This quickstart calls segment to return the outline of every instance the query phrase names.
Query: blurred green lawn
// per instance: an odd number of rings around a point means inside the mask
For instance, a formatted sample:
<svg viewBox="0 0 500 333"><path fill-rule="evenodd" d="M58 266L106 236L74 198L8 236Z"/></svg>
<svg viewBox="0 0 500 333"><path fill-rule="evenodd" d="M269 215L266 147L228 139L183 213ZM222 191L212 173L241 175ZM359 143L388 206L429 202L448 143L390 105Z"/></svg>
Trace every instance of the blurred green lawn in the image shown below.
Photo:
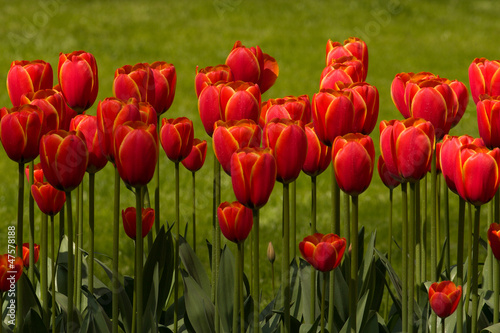
<svg viewBox="0 0 500 333"><path fill-rule="evenodd" d="M164 117L188 116L195 123L195 137L209 140L199 120L194 84L196 66L204 67L224 62L235 41L240 40L246 46L259 46L279 62L280 74L276 84L263 96L263 100L291 95L312 94L318 91L319 77L325 65L325 46L328 39L341 42L351 36L361 37L367 43L370 57L367 82L376 86L380 93L380 120L401 118L390 98L390 85L396 73L427 71L468 84L467 68L475 57L500 58L500 32L499 10L494 1L418 1L414 0L312 1L225 0L157 1L74 1L66 0L14 1L1 0L2 9L0 13L2 44L0 55L0 80L4 83L11 61L42 59L51 63L55 71L59 53L83 49L96 57L99 69L100 90L98 100L112 96L111 86L115 69L124 65L161 60L173 63L179 76L174 104ZM366 227L367 234L378 231L378 249L386 251L388 247L388 191L381 183L375 170L371 187L360 196L359 223ZM276 267L280 267L281 237L281 184L277 183L269 203L261 211L261 270L265 301L271 299L270 267L265 259L267 244L272 240L277 253ZM111 256L112 187L113 183L112 168L109 164L96 178L96 252ZM205 239L211 240L211 199L213 154L210 143L205 167L197 173L198 220L198 250L208 269ZM0 148L0 171L2 178L0 189L0 230L16 222L17 167ZM173 165L161 151L161 220L172 222L174 215ZM302 174L297 182L297 238L301 239L309 233L310 191L310 178ZM328 232L330 219L330 185L331 173L330 169L318 178L318 228L320 232ZM181 167L181 229L191 217L191 175ZM131 274L133 267L133 242L121 231L121 273ZM460 124L450 133L477 135L475 108L471 99L467 111ZM229 177L222 174L222 201L234 201ZM134 205L134 196L122 186L121 209ZM399 191L395 193L395 238L399 240ZM0 106L11 107L6 88L0 89ZM0 253L6 251L7 237L0 236ZM378 150L379 133L377 127L371 135ZM95 114L97 102L87 113ZM452 229L454 225L456 210L452 210ZM457 200L454 195L450 195L453 206ZM82 248L89 248L87 240ZM26 224L24 239L28 236Z"/></svg>

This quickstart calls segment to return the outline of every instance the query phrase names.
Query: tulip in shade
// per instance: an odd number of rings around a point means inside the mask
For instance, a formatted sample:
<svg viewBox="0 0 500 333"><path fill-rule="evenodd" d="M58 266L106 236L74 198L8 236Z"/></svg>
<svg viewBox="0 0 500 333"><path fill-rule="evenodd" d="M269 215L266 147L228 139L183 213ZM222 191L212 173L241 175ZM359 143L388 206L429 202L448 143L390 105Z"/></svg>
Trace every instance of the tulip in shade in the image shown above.
<svg viewBox="0 0 500 333"><path fill-rule="evenodd" d="M500 223L492 223L489 228L487 234L489 243L493 253L496 259L500 261Z"/></svg>
<svg viewBox="0 0 500 333"><path fill-rule="evenodd" d="M346 239L331 233L325 235L320 233L316 233L306 237L299 244L299 249L304 259L312 265L316 269L323 272L327 272L336 268L340 263L346 248Z"/></svg>
<svg viewBox="0 0 500 333"><path fill-rule="evenodd" d="M318 138L316 134L312 122L305 126L305 131L307 138L307 153L306 158L302 167L302 171L306 174L312 177L317 176L326 170L330 164L332 159L331 154L331 148L323 144Z"/></svg>
<svg viewBox="0 0 500 333"><path fill-rule="evenodd" d="M42 182L44 182L44 178L43 171L41 165L41 163L38 163L34 165L34 179L33 183ZM31 165L27 164L25 169L25 173L27 181L30 182L30 172L29 170L30 166Z"/></svg>
<svg viewBox="0 0 500 333"><path fill-rule="evenodd" d="M368 70L368 51L366 43L359 38L355 37L351 37L343 41L344 42L343 46L340 42L335 42L328 40L326 47L326 64L327 66L331 63L333 59L337 59L342 57L346 57L353 56L361 61L363 64L365 78L359 81L365 81Z"/></svg>
<svg viewBox="0 0 500 333"><path fill-rule="evenodd" d="M384 185L390 189L393 189L399 186L400 182L392 177L388 171L386 166L382 155L380 155L378 160L377 167L379 175Z"/></svg>
<svg viewBox="0 0 500 333"><path fill-rule="evenodd" d="M95 101L98 93L98 71L96 61L92 54L84 51L75 51L67 54L60 53L58 67L58 78L61 90L64 96L66 103L73 109L79 113L83 112L91 107Z"/></svg>
<svg viewBox="0 0 500 333"><path fill-rule="evenodd" d="M52 216L56 215L63 207L65 202L66 198L65 192L57 190L53 186L48 183L39 182L35 182L31 187L31 191L32 195L40 210L45 214Z"/></svg>
<svg viewBox="0 0 500 333"><path fill-rule="evenodd" d="M220 102L221 118L223 121L247 119L252 119L256 124L259 121L261 104L261 92L258 86L252 83L240 81L233 81L225 84L221 86L220 95Z"/></svg>
<svg viewBox="0 0 500 333"><path fill-rule="evenodd" d="M301 95L297 97L293 96L286 96L282 98L270 99L263 103L262 104L259 125L263 128L268 121L274 118L285 118L295 120L299 120L306 124L311 121L311 103L308 95Z"/></svg>
<svg viewBox="0 0 500 333"><path fill-rule="evenodd" d="M162 61L156 61L150 65L153 71L154 82L155 86L155 94L154 92L155 100L153 106L158 115L160 115L167 111L172 105L175 94L177 77L175 67L173 64Z"/></svg>
<svg viewBox="0 0 500 333"><path fill-rule="evenodd" d="M222 234L230 241L236 243L241 243L246 239L251 231L253 224L252 210L249 208L244 206L237 201L230 203L228 202L224 202L220 204L217 210L217 214L218 220Z"/></svg>
<svg viewBox="0 0 500 333"><path fill-rule="evenodd" d="M97 117L89 115L79 115L72 119L70 126L70 130L78 131L77 130L82 132L85 138L87 148L89 152L89 158L86 171L90 173L95 173L100 170L106 165L108 161L106 157L103 153L98 141L97 122Z"/></svg>
<svg viewBox="0 0 500 333"><path fill-rule="evenodd" d="M50 64L42 60L29 61L23 60L21 61L12 61L7 77L7 88L10 99L14 107L22 105L21 98L24 94L31 93L44 89L51 89L53 85L53 71Z"/></svg>
<svg viewBox="0 0 500 333"><path fill-rule="evenodd" d="M268 148L243 148L236 151L231 158L231 176L233 189L237 200L246 207L253 209L258 209L264 206L267 202L273 190L277 173L277 169L276 162L271 150Z"/></svg>
<svg viewBox="0 0 500 333"><path fill-rule="evenodd" d="M113 83L113 96L121 100L127 100L134 97L137 101L150 103L151 105L155 105L155 76L151 67L146 63L138 63L133 66L131 65L126 65L120 68L115 71L115 77Z"/></svg>
<svg viewBox="0 0 500 333"><path fill-rule="evenodd" d="M23 262L24 266L28 268L29 266L29 243L24 243L23 246L22 251L23 249ZM38 244L34 244L34 258L35 264L38 262L39 258L40 247Z"/></svg>
<svg viewBox="0 0 500 333"><path fill-rule="evenodd" d="M21 97L22 104L30 104L38 106L43 113L43 118L41 135L47 134L48 132L59 129L61 121L65 116L66 105L63 97L61 93L52 89L46 89L44 90L39 90L33 93L31 92L26 94Z"/></svg>
<svg viewBox="0 0 500 333"><path fill-rule="evenodd" d="M0 255L0 293L9 291L14 284L18 281L22 274L23 270L23 260L21 257L17 257L14 259L11 255L7 254Z"/></svg>
<svg viewBox="0 0 500 333"><path fill-rule="evenodd" d="M459 303L460 299L462 295L462 286L455 286L454 282L448 281L443 281L439 283L437 281L431 285L429 289L429 302L431 307L436 314L441 318L445 318L451 315L456 309Z"/></svg>
<svg viewBox="0 0 500 333"><path fill-rule="evenodd" d="M136 207L129 207L122 211L122 215L123 225L125 232L127 236L134 240L136 239ZM150 208L142 208L142 223L141 221L142 228L142 239L148 234L152 227L155 219L155 213L154 209Z"/></svg>
<svg viewBox="0 0 500 333"><path fill-rule="evenodd" d="M468 72L471 93L474 103L478 103L481 95L486 94L490 96L495 96L500 95L500 60L489 60L485 58L475 58L469 67Z"/></svg>
<svg viewBox="0 0 500 333"><path fill-rule="evenodd" d="M201 140L197 138L193 138L193 146L190 153L186 158L181 161L185 168L192 172L198 171L204 164L206 156L207 150L207 144L206 140Z"/></svg>
<svg viewBox="0 0 500 333"><path fill-rule="evenodd" d="M191 120L185 117L181 117L173 119L162 119L162 124L159 135L162 147L169 159L174 162L180 162L188 156L192 150L194 137L193 124Z"/></svg>
<svg viewBox="0 0 500 333"><path fill-rule="evenodd" d="M225 83L233 81L233 76L230 68L226 65L218 65L216 66L211 66L200 69L196 68L195 85L195 89L198 99L203 89L210 84L214 84L220 82Z"/></svg>
<svg viewBox="0 0 500 333"><path fill-rule="evenodd" d="M485 146L491 149L495 147L500 147L500 96L491 97L486 95L482 95L476 104L478 128L480 137L484 140Z"/></svg>

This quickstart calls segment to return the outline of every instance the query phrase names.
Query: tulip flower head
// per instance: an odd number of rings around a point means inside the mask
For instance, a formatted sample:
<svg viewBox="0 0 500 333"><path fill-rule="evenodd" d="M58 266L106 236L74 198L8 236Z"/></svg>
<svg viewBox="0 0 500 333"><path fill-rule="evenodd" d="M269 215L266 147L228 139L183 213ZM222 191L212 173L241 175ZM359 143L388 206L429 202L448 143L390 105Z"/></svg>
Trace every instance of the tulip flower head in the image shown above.
<svg viewBox="0 0 500 333"><path fill-rule="evenodd" d="M251 209L242 205L240 202L236 201L231 203L227 202L224 202L220 204L217 210L217 214L218 220L222 234L230 241L236 243L241 243L248 237L253 225L253 217Z"/></svg>
<svg viewBox="0 0 500 333"><path fill-rule="evenodd" d="M337 235L331 233L325 235L320 233L316 233L306 237L299 244L299 249L304 259L312 265L316 269L323 272L327 272L336 268L340 263L346 248L346 238L341 238Z"/></svg>
<svg viewBox="0 0 500 333"><path fill-rule="evenodd" d="M207 150L207 141L198 139L199 138L193 138L193 146L190 153L186 158L181 161L185 168L192 172L198 171L204 164L206 156Z"/></svg>
<svg viewBox="0 0 500 333"><path fill-rule="evenodd" d="M38 106L43 113L43 117L41 135L47 134L49 132L60 128L61 121L65 116L66 105L63 97L61 93L53 89L45 89L43 90L39 90L33 93L31 92L26 94L21 97L22 104L30 104Z"/></svg>
<svg viewBox="0 0 500 333"><path fill-rule="evenodd" d="M162 61L158 61L151 64L150 66L152 69L154 79L155 89L155 94L154 92L155 99L154 103L151 103L158 115L158 116L166 112L171 106L173 102L175 94L177 78L175 67L173 64Z"/></svg>
<svg viewBox="0 0 500 333"><path fill-rule="evenodd" d="M346 39L342 45L340 42L335 42L328 40L326 47L326 64L327 66L331 63L333 59L338 59L344 57L348 57L353 56L358 59L362 62L365 75L365 79L368 71L368 51L366 43L359 38L355 37L351 37ZM364 79L360 81L364 81Z"/></svg>
<svg viewBox="0 0 500 333"><path fill-rule="evenodd" d="M128 237L135 241L136 237L136 207L129 207L122 211L122 218L124 230ZM154 209L150 208L142 208L142 220L141 224L142 228L142 239L149 233L152 228L155 218L155 213Z"/></svg>
<svg viewBox="0 0 500 333"><path fill-rule="evenodd" d="M11 255L7 254L0 255L0 292L6 292L13 288L15 284L21 276L23 271L23 259L20 257L16 257L14 260Z"/></svg>
<svg viewBox="0 0 500 333"><path fill-rule="evenodd" d="M267 257L270 263L273 264L276 258L274 247L273 248L272 242L269 242L267 250Z"/></svg>
<svg viewBox="0 0 500 333"><path fill-rule="evenodd" d="M496 259L500 261L500 223L492 223L489 228L487 234L489 243L493 253Z"/></svg>
<svg viewBox="0 0 500 333"><path fill-rule="evenodd" d="M483 140L486 147L492 149L496 147L500 147L500 96L496 96L492 97L487 95L481 95L477 103L476 103L478 127L480 136Z"/></svg>
<svg viewBox="0 0 500 333"><path fill-rule="evenodd" d="M347 56L336 59L332 59L331 63L323 69L320 79L320 89L334 89L336 83L340 81L346 84L351 84L357 82L365 82L366 76L362 62L358 59L352 56Z"/></svg>
<svg viewBox="0 0 500 333"><path fill-rule="evenodd" d="M38 163L34 165L34 171L33 169L34 178L33 183L42 182L44 182L44 179L43 170L41 166L41 163ZM25 169L25 173L27 181L30 182L30 172L29 167L30 169L30 164L27 164Z"/></svg>
<svg viewBox="0 0 500 333"><path fill-rule="evenodd" d="M7 90L11 101L14 107L17 107L21 105L21 98L24 94L31 93L44 89L51 89L53 85L53 71L50 64L42 60L37 60L31 61L23 60L21 61L14 61L11 63L9 71L7 75Z"/></svg>
<svg viewBox="0 0 500 333"><path fill-rule="evenodd" d="M470 88L474 103L478 103L481 95L486 94L490 96L495 96L500 95L500 60L489 60L485 58L475 58L469 67L468 72Z"/></svg>
<svg viewBox="0 0 500 333"><path fill-rule="evenodd" d="M261 103L261 92L258 86L250 82L238 81L233 81L225 84L221 86L220 97L220 101L221 119L224 121L235 120L250 119L257 123L259 122Z"/></svg>
<svg viewBox="0 0 500 333"><path fill-rule="evenodd" d="M267 122L275 118L285 118L298 121L299 120L306 124L311 122L311 103L308 95L301 95L297 97L293 96L286 96L282 98L270 99L262 104L260 117L259 121L259 125L263 128Z"/></svg>
<svg viewBox="0 0 500 333"><path fill-rule="evenodd" d="M29 268L29 251L30 253L29 247L29 243L24 243L23 246L22 250L23 252L23 263L26 268ZM35 264L38 262L39 258L40 247L38 244L34 244L34 258Z"/></svg>
<svg viewBox="0 0 500 333"><path fill-rule="evenodd" d="M313 125L313 123L310 123L305 126L305 131L307 138L307 153L306 158L302 167L302 171L306 174L312 177L317 176L322 173L327 169L330 164L332 159L331 154L332 149L321 142L315 132Z"/></svg>
<svg viewBox="0 0 500 333"><path fill-rule="evenodd" d="M193 124L191 120L185 117L181 117L173 119L162 119L162 124L159 135L162 147L169 159L174 162L180 162L188 156L192 150L194 137Z"/></svg>
<svg viewBox="0 0 500 333"><path fill-rule="evenodd" d="M155 93L156 89L155 82L155 76L151 67L146 63L138 63L134 65L126 65L117 69L115 72L115 77L113 83L113 96L118 99L126 101L133 97L140 102L147 102L155 106Z"/></svg>
<svg viewBox="0 0 500 333"><path fill-rule="evenodd" d="M443 281L439 283L437 281L431 285L429 289L429 302L431 307L438 317L445 318L451 315L456 309L459 303L460 299L462 295L462 286L455 286L454 282L448 281Z"/></svg>
<svg viewBox="0 0 500 333"><path fill-rule="evenodd" d="M382 155L380 155L378 160L377 167L379 175L383 183L387 188L392 189L393 189L400 185L400 182L392 177L390 173L389 173L385 164L385 162Z"/></svg>
<svg viewBox="0 0 500 333"><path fill-rule="evenodd" d="M214 129L215 123L219 120L221 120L221 106L220 101L221 89L226 83L211 83L206 85L200 93L198 97L198 109L201 121L207 134L212 137Z"/></svg>
<svg viewBox="0 0 500 333"><path fill-rule="evenodd" d="M219 82L224 83L233 81L233 76L230 67L226 65L219 65L215 66L211 66L203 68L198 71L198 65L196 69L195 84L195 91L198 98L204 88L210 84L214 84Z"/></svg>
<svg viewBox="0 0 500 333"><path fill-rule="evenodd" d="M70 126L70 130L76 131L78 130L82 132L85 138L86 145L89 152L89 158L86 171L90 173L95 173L100 170L106 165L108 161L106 157L103 153L101 148L99 144L97 128L97 116L85 115L81 114L72 119Z"/></svg>
<svg viewBox="0 0 500 333"><path fill-rule="evenodd" d="M31 192L33 197L39 208L43 213L47 215L52 216L56 215L63 207L65 203L66 197L65 192L57 190L53 186L46 182L35 182L31 187Z"/></svg>

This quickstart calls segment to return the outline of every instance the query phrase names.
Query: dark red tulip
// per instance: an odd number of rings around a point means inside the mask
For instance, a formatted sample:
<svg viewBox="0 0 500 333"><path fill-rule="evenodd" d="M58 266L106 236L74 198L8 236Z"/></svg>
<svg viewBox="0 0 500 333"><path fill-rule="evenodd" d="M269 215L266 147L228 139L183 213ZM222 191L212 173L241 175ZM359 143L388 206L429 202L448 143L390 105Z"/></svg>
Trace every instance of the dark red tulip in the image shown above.
<svg viewBox="0 0 500 333"><path fill-rule="evenodd" d="M76 51L66 54L60 52L58 67L58 78L61 90L66 102L71 108L79 113L83 112L91 107L95 101L98 93L98 71L96 61L92 54L84 51Z"/></svg>
<svg viewBox="0 0 500 333"><path fill-rule="evenodd" d="M42 182L44 182L44 178L43 171L41 165L41 163L38 163L34 165L34 170L33 175L34 173L34 179L33 183ZM30 182L30 172L29 167L30 169L30 164L27 164L25 170L25 174L28 182Z"/></svg>
<svg viewBox="0 0 500 333"><path fill-rule="evenodd" d="M27 93L21 97L22 104L30 104L38 106L43 111L43 121L41 135L47 134L50 131L59 129L61 121L65 115L66 105L63 97L61 93L52 89L46 89L44 90L40 90L34 93Z"/></svg>
<svg viewBox="0 0 500 333"><path fill-rule="evenodd" d="M487 233L489 244L496 259L500 261L500 223L492 223L489 228Z"/></svg>
<svg viewBox="0 0 500 333"><path fill-rule="evenodd" d="M195 91L198 98L205 87L210 84L214 84L220 82L225 83L233 81L233 76L230 68L226 65L219 65L215 66L211 66L200 69L196 68L195 85Z"/></svg>
<svg viewBox="0 0 500 333"><path fill-rule="evenodd" d="M23 249L22 247L23 257L23 263L26 268L29 268L29 251L30 253L29 247L29 243L23 243ZM38 262L39 258L40 247L38 244L34 244L34 258L35 264Z"/></svg>
<svg viewBox="0 0 500 333"><path fill-rule="evenodd" d="M0 292L6 292L10 290L15 288L15 284L21 276L23 271L23 259L20 257L14 257L8 254L4 254L0 256Z"/></svg>
<svg viewBox="0 0 500 333"><path fill-rule="evenodd" d="M53 186L46 182L40 182L36 181L31 187L31 193L41 212L47 215L52 216L56 215L63 207L65 202L66 198L65 192L57 190Z"/></svg>
<svg viewBox="0 0 500 333"><path fill-rule="evenodd" d="M304 259L312 265L316 269L323 272L327 272L336 268L340 263L346 248L346 239L331 233L325 235L320 233L316 233L306 237L299 244L299 249Z"/></svg>
<svg viewBox="0 0 500 333"><path fill-rule="evenodd" d="M121 100L129 100L130 98L134 98L140 102L147 102L155 106L155 76L151 67L146 63L138 63L133 66L131 65L126 65L117 69L115 72L115 77L113 83L113 96Z"/></svg>
<svg viewBox="0 0 500 333"><path fill-rule="evenodd" d="M500 95L500 60L489 60L485 58L475 58L469 67L468 72L470 88L474 103L478 103L481 95L486 94L492 96Z"/></svg>
<svg viewBox="0 0 500 333"><path fill-rule="evenodd" d="M174 65L163 61L156 61L158 62L153 62L150 66L153 70L154 81L155 85L155 101L152 105L157 113L159 115L160 115L167 111L171 106L173 102L175 94L177 77L175 67Z"/></svg>
<svg viewBox="0 0 500 333"><path fill-rule="evenodd" d="M129 207L122 211L122 218L124 230L128 237L129 237L133 240L136 240L136 207ZM150 208L142 208L142 223L141 221L142 229L142 239L149 233L152 228L155 218L155 213L154 209Z"/></svg>
<svg viewBox="0 0 500 333"><path fill-rule="evenodd" d="M487 95L482 95L476 104L478 128L480 137L482 138L486 146L491 149L495 147L500 147L500 96L491 97Z"/></svg>
<svg viewBox="0 0 500 333"><path fill-rule="evenodd" d="M97 116L85 115L81 114L72 119L70 126L70 130L75 131L81 131L85 138L86 145L89 152L89 158L86 171L90 173L95 173L100 170L106 165L108 161L106 157L103 153L101 148L99 144L97 128Z"/></svg>
<svg viewBox="0 0 500 333"><path fill-rule="evenodd" d="M462 295L462 286L455 286L454 282L448 281L443 281L439 283L437 281L431 285L429 289L429 302L431 307L438 317L445 318L451 315L456 309L458 305Z"/></svg>
<svg viewBox="0 0 500 333"><path fill-rule="evenodd" d="M193 138L193 146L190 153L186 158L181 161L185 168L192 172L198 171L204 164L206 156L207 150L207 141L198 139L199 138Z"/></svg>
<svg viewBox="0 0 500 333"><path fill-rule="evenodd" d="M53 71L50 64L42 60L29 61L23 60L21 61L14 61L11 63L9 71L7 75L7 90L11 101L14 107L21 106L21 97L25 94L31 92L33 93L39 90L46 89L51 89L53 85Z"/></svg>
<svg viewBox="0 0 500 333"><path fill-rule="evenodd" d="M180 162L190 154L193 146L194 135L193 124L191 120L185 117L180 117L173 119L162 119L162 125L160 129L160 141L164 151L169 159L174 162Z"/></svg>
<svg viewBox="0 0 500 333"><path fill-rule="evenodd" d="M251 231L253 224L253 215L251 209L242 205L242 204L237 201L231 203L227 202L224 202L220 204L217 210L217 214L218 220L222 234L230 241L236 243L241 243L246 239Z"/></svg>
<svg viewBox="0 0 500 333"><path fill-rule="evenodd" d="M220 97L221 120L226 121L233 120L250 119L257 123L258 123L260 115L261 99L261 93L257 85L251 83L240 81L236 81L227 83L221 86Z"/></svg>
<svg viewBox="0 0 500 333"><path fill-rule="evenodd" d="M331 154L331 148L323 144L318 138L316 134L312 123L308 123L305 128L305 132L307 137L307 153L305 161L302 167L303 172L310 176L317 176L326 170L330 164L332 159Z"/></svg>
<svg viewBox="0 0 500 333"><path fill-rule="evenodd" d="M356 37L350 37L344 41L344 45L339 42L335 42L328 40L326 47L326 65L329 65L333 59L337 59L342 57L346 57L353 56L360 60L363 64L365 75L365 79L368 71L368 51L366 43L360 39ZM366 81L364 79L359 81Z"/></svg>
<svg viewBox="0 0 500 333"><path fill-rule="evenodd" d="M335 84L340 81L346 84L351 84L357 82L364 82L366 78L366 73L364 72L364 68L362 62L358 59L352 56L348 57L342 57L338 59L333 59L328 66L324 68L321 74L320 81L320 89L335 89Z"/></svg>
<svg viewBox="0 0 500 333"><path fill-rule="evenodd" d="M377 167L379 175L384 185L390 189L393 189L399 186L400 182L392 177L388 171L386 166L382 155L380 155L378 160Z"/></svg>
<svg viewBox="0 0 500 333"><path fill-rule="evenodd" d="M212 84L208 84L201 92L198 99L198 108L201 121L207 134L212 138L215 123L219 120L221 120L221 108L220 99L221 89L224 85L224 83L216 83Z"/></svg>
<svg viewBox="0 0 500 333"><path fill-rule="evenodd" d="M62 110L63 110L61 115L60 113L59 122L59 129L62 129L66 131L69 131L70 124L72 119L77 115L78 115L78 112L74 110L64 101L64 97L61 90L60 85L55 85L57 86L54 86L53 90L57 91L57 95L61 98L62 98L64 106L63 106Z"/></svg>
<svg viewBox="0 0 500 333"><path fill-rule="evenodd" d="M311 103L308 95L301 95L297 97L293 96L286 96L282 98L270 99L262 104L260 117L259 121L259 125L263 128L268 121L274 118L287 118L293 120L299 120L306 124L311 121Z"/></svg>

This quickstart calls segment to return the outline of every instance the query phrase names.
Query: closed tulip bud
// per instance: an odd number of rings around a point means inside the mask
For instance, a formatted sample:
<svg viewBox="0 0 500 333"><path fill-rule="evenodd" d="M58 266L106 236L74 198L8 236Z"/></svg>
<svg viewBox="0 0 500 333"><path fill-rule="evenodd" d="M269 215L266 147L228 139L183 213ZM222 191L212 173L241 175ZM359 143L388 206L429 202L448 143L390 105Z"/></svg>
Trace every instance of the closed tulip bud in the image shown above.
<svg viewBox="0 0 500 333"><path fill-rule="evenodd" d="M500 261L500 223L492 223L489 228L487 233L489 244L496 259Z"/></svg>
<svg viewBox="0 0 500 333"><path fill-rule="evenodd" d="M122 211L122 218L124 230L128 237L129 237L133 240L136 240L136 207L129 207ZM149 233L152 228L155 218L155 213L154 209L150 208L142 208L142 218L141 222L142 230L142 239Z"/></svg>
<svg viewBox="0 0 500 333"><path fill-rule="evenodd" d="M66 192L75 189L81 182L85 174L89 157L89 153L85 142L85 138L80 131L73 131L67 132L63 130L59 130L43 136L40 142L40 158L43 171L45 177L50 184L57 189Z"/></svg>
<svg viewBox="0 0 500 333"><path fill-rule="evenodd" d="M238 201L245 206L252 209L258 209L264 206L267 202L273 190L276 178L276 172L277 168L275 159L270 149L258 148L243 148L238 150L232 155L231 162L231 175L233 190Z"/></svg>
<svg viewBox="0 0 500 333"><path fill-rule="evenodd" d="M188 156L192 150L194 137L193 124L191 120L185 117L181 117L173 119L162 119L162 126L159 134L162 147L169 159L174 162L180 162Z"/></svg>
<svg viewBox="0 0 500 333"><path fill-rule="evenodd" d="M106 157L103 153L101 148L99 145L97 127L97 117L89 115L79 115L72 119L70 126L70 131L81 131L85 138L86 145L89 152L89 158L86 171L90 173L95 173L100 170L106 165L108 161Z"/></svg>
<svg viewBox="0 0 500 333"><path fill-rule="evenodd" d="M140 102L147 102L155 106L155 77L152 68L146 63L138 63L133 66L131 65L126 65L117 69L115 73L113 84L113 96L121 100L129 100L130 98L134 98Z"/></svg>
<svg viewBox="0 0 500 333"><path fill-rule="evenodd" d="M260 115L261 99L261 93L258 86L252 83L240 81L236 81L227 83L221 86L220 97L221 120L226 121L233 120L250 119L257 123L258 123Z"/></svg>
<svg viewBox="0 0 500 333"><path fill-rule="evenodd" d="M58 67L58 78L62 93L67 104L73 109L79 113L83 112L91 107L95 101L98 93L98 71L96 61L92 54L82 51L76 51L66 54L60 52Z"/></svg>
<svg viewBox="0 0 500 333"><path fill-rule="evenodd" d="M393 189L400 185L400 182L391 176L391 175L388 171L384 160L382 155L380 155L378 160L377 167L379 175L384 185L390 189Z"/></svg>
<svg viewBox="0 0 500 333"><path fill-rule="evenodd" d="M365 78L359 81L365 81L368 70L368 51L366 43L360 39L356 37L350 37L344 41L343 45L339 42L335 42L328 40L326 47L326 64L327 66L331 63L333 59L337 59L342 57L346 57L353 56L360 60L363 64L365 74Z"/></svg>
<svg viewBox="0 0 500 333"><path fill-rule="evenodd" d="M312 177L317 176L326 170L329 166L332 159L331 154L331 148L323 144L318 138L316 134L312 123L308 123L305 128L305 131L307 139L307 153L306 158L302 167L302 171L308 175Z"/></svg>
<svg viewBox="0 0 500 333"><path fill-rule="evenodd" d="M38 106L34 105L26 104L19 107L12 107L2 118L0 122L0 139L7 154L10 159L16 162L23 163L29 162L36 158L39 154L38 147L42 129L43 113Z"/></svg>
<svg viewBox="0 0 500 333"><path fill-rule="evenodd" d="M40 182L36 181L31 187L31 193L41 212L47 215L52 216L56 215L63 208L66 198L65 192L57 190L53 186L48 183L44 182Z"/></svg>
<svg viewBox="0 0 500 333"><path fill-rule="evenodd" d="M308 95L301 95L297 97L293 96L286 96L282 98L270 99L263 103L262 104L259 125L263 128L268 121L274 118L285 118L293 120L299 120L306 124L311 121L311 103Z"/></svg>
<svg viewBox="0 0 500 333"><path fill-rule="evenodd" d="M445 318L451 315L456 309L458 305L462 295L462 286L455 286L454 282L448 281L443 281L439 283L437 281L431 285L429 289L429 302L431 307L438 317Z"/></svg>
<svg viewBox="0 0 500 333"><path fill-rule="evenodd" d="M41 165L41 163L38 163L34 165L34 172L33 170L34 178L33 183L42 182L44 182L44 178L43 171ZM31 165L27 164L25 170L25 174L28 182L30 182L30 169L29 171L30 166Z"/></svg>
<svg viewBox="0 0 500 333"><path fill-rule="evenodd" d="M167 111L171 106L173 102L175 94L177 77L175 67L174 65L163 61L157 61L150 65L153 71L154 80L155 88L155 94L154 92L155 100L153 106L158 115L160 115Z"/></svg>
<svg viewBox="0 0 500 333"><path fill-rule="evenodd" d="M334 142L332 149L333 166L335 170L335 176L340 189L348 194L352 196L357 196L366 190L371 182L374 166L375 154L374 145L372 139L368 136L357 133L358 134L348 134L342 137L338 137Z"/></svg>
<svg viewBox="0 0 500 333"><path fill-rule="evenodd" d="M355 112L352 128L352 133L361 133L366 135L370 134L373 130L375 128L379 112L379 94L377 88L365 82L357 82L350 85L345 85L338 81L338 89L345 92L349 92L354 106L354 114Z"/></svg>
<svg viewBox="0 0 500 333"><path fill-rule="evenodd" d="M206 140L201 140L197 138L193 138L193 146L190 153L186 158L181 161L185 168L192 172L198 171L204 164L206 156L207 150L207 144Z"/></svg>
<svg viewBox="0 0 500 333"><path fill-rule="evenodd" d="M14 260L11 255L7 254L0 255L0 292L6 292L11 290L11 286L17 282L21 276L23 272L23 260L21 257L17 257L16 256Z"/></svg>
<svg viewBox="0 0 500 333"><path fill-rule="evenodd" d="M231 203L227 202L224 202L219 205L217 212L218 221L222 234L230 241L236 243L241 243L246 239L251 231L253 224L253 219L252 210L244 206L237 201Z"/></svg>
<svg viewBox="0 0 500 333"><path fill-rule="evenodd" d="M198 98L204 88L210 84L214 84L220 82L225 83L233 81L233 76L230 67L226 65L219 65L215 66L211 66L200 69L196 68L195 85L195 91Z"/></svg>
<svg viewBox="0 0 500 333"><path fill-rule="evenodd" d="M247 119L241 120L234 120L226 122L218 121L215 125L215 129L212 137L214 153L225 172L230 176L231 168L231 155L237 150L241 148L248 147L252 148L260 146L262 133L261 129L253 120Z"/></svg>
<svg viewBox="0 0 500 333"><path fill-rule="evenodd" d="M486 146L491 149L495 147L500 147L500 96L491 97L487 95L482 95L476 104L478 128L480 137L482 138Z"/></svg>
<svg viewBox="0 0 500 333"><path fill-rule="evenodd" d="M351 84L357 82L361 82L365 81L366 77L363 66L362 62L358 59L352 56L348 57L342 57L338 59L332 59L332 62L328 66L324 68L321 74L320 81L320 89L335 89L336 82L340 81L346 84Z"/></svg>
<svg viewBox="0 0 500 333"><path fill-rule="evenodd" d="M201 92L198 99L198 108L201 121L207 134L212 138L215 123L219 120L221 120L221 105L220 103L221 89L224 85L224 83L216 83L212 84L208 84Z"/></svg>
<svg viewBox="0 0 500 333"><path fill-rule="evenodd" d="M30 253L29 247L29 243L23 243L22 251L23 253L23 263L26 268L29 268L29 251ZM38 244L34 244L34 258L35 264L38 262L39 258L40 247Z"/></svg>
<svg viewBox="0 0 500 333"><path fill-rule="evenodd" d="M489 60L485 58L475 58L469 67L468 72L471 93L474 103L478 103L481 95L486 94L492 96L500 95L500 60Z"/></svg>
<svg viewBox="0 0 500 333"><path fill-rule="evenodd" d="M274 248L272 244L272 242L269 242L267 250L267 257L271 264L273 264L275 260L276 257Z"/></svg>
<svg viewBox="0 0 500 333"><path fill-rule="evenodd" d="M290 183L297 179L304 164L307 153L307 137L303 125L300 121L294 121L287 119L279 119L275 118L266 124L263 130L263 146L271 148L277 164L277 181L284 183Z"/></svg>
<svg viewBox="0 0 500 333"><path fill-rule="evenodd" d="M46 89L51 89L53 85L53 71L50 63L41 60L28 61L25 60L21 61L12 61L7 77L7 88L10 99L14 107L17 107L21 105L21 97L25 94L32 92L33 93L39 90Z"/></svg>
<svg viewBox="0 0 500 333"><path fill-rule="evenodd" d="M341 238L337 235L331 233L325 235L320 233L316 233L306 237L299 244L299 249L304 259L312 265L316 269L323 272L327 272L336 268L340 263L346 248L346 238Z"/></svg>
<svg viewBox="0 0 500 333"><path fill-rule="evenodd" d="M46 134L53 130L56 130L60 128L60 121L65 115L65 104L64 99L61 93L53 89L46 89L44 90L40 90L34 93L27 93L21 97L22 104L30 104L38 106L43 113L43 121L41 135Z"/></svg>

